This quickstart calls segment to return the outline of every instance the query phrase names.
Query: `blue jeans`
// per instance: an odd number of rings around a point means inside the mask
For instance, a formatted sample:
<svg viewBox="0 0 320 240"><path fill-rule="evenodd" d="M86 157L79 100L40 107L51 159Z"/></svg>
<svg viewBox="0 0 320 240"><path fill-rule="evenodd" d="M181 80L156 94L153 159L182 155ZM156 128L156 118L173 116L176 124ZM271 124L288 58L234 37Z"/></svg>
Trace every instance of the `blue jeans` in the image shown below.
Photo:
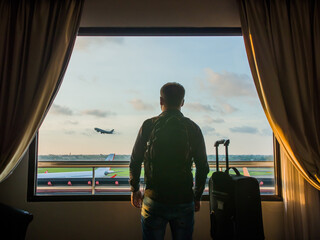
<svg viewBox="0 0 320 240"><path fill-rule="evenodd" d="M162 240L164 239L167 223L171 224L170 225L173 240L191 240L192 238L194 223L194 202L189 203L185 204L164 204L154 201L148 197L144 197L141 213L141 219L143 235L143 240Z"/></svg>

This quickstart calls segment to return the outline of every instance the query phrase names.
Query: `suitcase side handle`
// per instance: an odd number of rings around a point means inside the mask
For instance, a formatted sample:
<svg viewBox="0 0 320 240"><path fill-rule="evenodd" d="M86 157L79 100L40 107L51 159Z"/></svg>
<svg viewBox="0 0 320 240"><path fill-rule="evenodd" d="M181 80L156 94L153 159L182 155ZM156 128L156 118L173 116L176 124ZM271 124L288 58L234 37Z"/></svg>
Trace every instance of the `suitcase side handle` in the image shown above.
<svg viewBox="0 0 320 240"><path fill-rule="evenodd" d="M224 171L228 174L229 174L229 170L232 169L233 169L237 176L240 176L241 175L237 168L233 167L230 167L228 168Z"/></svg>

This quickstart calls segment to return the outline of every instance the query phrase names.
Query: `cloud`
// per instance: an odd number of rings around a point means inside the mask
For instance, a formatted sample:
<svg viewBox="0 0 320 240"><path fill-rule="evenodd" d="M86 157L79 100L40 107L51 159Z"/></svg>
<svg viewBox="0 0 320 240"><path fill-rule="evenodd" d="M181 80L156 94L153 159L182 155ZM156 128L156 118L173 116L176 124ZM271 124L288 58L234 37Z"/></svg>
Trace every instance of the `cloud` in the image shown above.
<svg viewBox="0 0 320 240"><path fill-rule="evenodd" d="M66 130L64 133L68 135L75 135L76 132L72 130Z"/></svg>
<svg viewBox="0 0 320 240"><path fill-rule="evenodd" d="M53 104L50 109L50 113L52 114L61 115L73 115L73 113L71 109L67 107L58 105L57 104Z"/></svg>
<svg viewBox="0 0 320 240"><path fill-rule="evenodd" d="M82 135L91 137L93 132L95 131L92 129L86 128L85 130L81 132Z"/></svg>
<svg viewBox="0 0 320 240"><path fill-rule="evenodd" d="M203 134L206 135L211 135L215 133L215 128L208 126L203 126L201 129Z"/></svg>
<svg viewBox="0 0 320 240"><path fill-rule="evenodd" d="M215 113L216 112L222 114L230 114L234 112L238 111L238 108L235 107L227 103L224 103L218 106L214 106L213 108ZM224 120L220 118L215 121L217 122L223 122Z"/></svg>
<svg viewBox="0 0 320 240"><path fill-rule="evenodd" d="M218 118L214 119L212 119L212 122L215 123L224 123L225 122L224 119Z"/></svg>
<svg viewBox="0 0 320 240"><path fill-rule="evenodd" d="M194 111L202 111L207 112L210 111L208 112L218 111L216 110L212 107L213 106L202 104L197 102L195 103L186 103L185 106L187 109Z"/></svg>
<svg viewBox="0 0 320 240"><path fill-rule="evenodd" d="M68 120L64 122L66 123L64 124L67 124L76 125L80 123L77 121L72 120Z"/></svg>
<svg viewBox="0 0 320 240"><path fill-rule="evenodd" d="M213 118L210 116L206 115L204 118L204 122L208 124L217 123L223 123L225 122L224 119L220 118Z"/></svg>
<svg viewBox="0 0 320 240"><path fill-rule="evenodd" d="M102 45L111 44L123 44L124 40L124 38L122 37L112 37L102 38L96 37L94 38L77 38L76 44L75 45L75 49L78 50L86 50L93 47L97 47L98 48L104 46Z"/></svg>
<svg viewBox="0 0 320 240"><path fill-rule="evenodd" d="M223 109L223 113L228 114L232 113L238 110L238 109L230 105L230 104L225 103L223 104L222 105Z"/></svg>
<svg viewBox="0 0 320 240"><path fill-rule="evenodd" d="M97 84L99 82L99 78L96 76L90 76L90 78L89 78L86 76L82 75L78 75L78 79L77 77L78 80L87 84Z"/></svg>
<svg viewBox="0 0 320 240"><path fill-rule="evenodd" d="M240 127L236 127L230 128L228 129L232 132L238 133L242 133L255 134L259 133L259 130L256 128L248 126L244 126Z"/></svg>
<svg viewBox="0 0 320 240"><path fill-rule="evenodd" d="M218 106L213 105L213 106L196 102L197 103L186 103L184 107L192 111L203 112L216 112L222 114L229 114L234 112L238 110L238 109L229 104L225 103ZM223 119L218 119L215 121L211 121L214 122L223 122Z"/></svg>
<svg viewBox="0 0 320 240"><path fill-rule="evenodd" d="M214 72L211 68L206 68L205 71L206 75L206 79L204 81L200 81L202 88L209 90L214 97L222 98L245 97L255 97L256 93L252 79L248 75L244 74L238 74L226 71L218 72Z"/></svg>
<svg viewBox="0 0 320 240"><path fill-rule="evenodd" d="M264 136L272 136L273 134L272 130L270 129L272 128L266 128L261 130L261 134Z"/></svg>
<svg viewBox="0 0 320 240"><path fill-rule="evenodd" d="M142 111L147 110L151 110L155 108L150 104L145 103L140 99L131 99L133 100L129 101L135 110Z"/></svg>
<svg viewBox="0 0 320 240"><path fill-rule="evenodd" d="M113 115L115 114L109 111L103 111L96 109L89 109L91 110L86 110L82 111L82 114L87 115L89 115L102 118L105 117L112 115Z"/></svg>

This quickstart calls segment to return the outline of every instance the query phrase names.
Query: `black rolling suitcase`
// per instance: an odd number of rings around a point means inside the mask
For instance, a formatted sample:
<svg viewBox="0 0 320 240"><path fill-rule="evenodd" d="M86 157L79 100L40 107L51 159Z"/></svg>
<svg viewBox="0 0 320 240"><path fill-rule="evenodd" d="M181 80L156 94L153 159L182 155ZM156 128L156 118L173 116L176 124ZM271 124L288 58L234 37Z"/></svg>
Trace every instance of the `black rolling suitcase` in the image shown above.
<svg viewBox="0 0 320 240"><path fill-rule="evenodd" d="M215 143L216 153L216 172L214 172L209 180L210 209L211 231L211 237L215 240L226 240L230 239L235 240L260 240L264 239L264 235L262 218L260 193L258 181L254 178L241 175L237 169L233 167L231 168L235 171L236 175L230 175L229 172L228 151L228 146L231 140L220 140ZM219 171L218 147L220 144L224 144L226 151L226 171L224 172Z"/></svg>

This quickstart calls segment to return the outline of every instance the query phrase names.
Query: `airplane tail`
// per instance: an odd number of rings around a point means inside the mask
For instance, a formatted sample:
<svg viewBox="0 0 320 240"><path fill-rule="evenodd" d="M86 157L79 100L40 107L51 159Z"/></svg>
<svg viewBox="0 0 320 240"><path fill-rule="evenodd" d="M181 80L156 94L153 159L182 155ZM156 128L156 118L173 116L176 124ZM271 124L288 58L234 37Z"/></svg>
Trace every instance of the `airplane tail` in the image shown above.
<svg viewBox="0 0 320 240"><path fill-rule="evenodd" d="M108 168L103 168L104 170L104 175L107 175L111 173L115 173L115 171L111 171L111 167L106 167ZM105 161L113 161L115 157L115 154L109 154L105 159Z"/></svg>
<svg viewBox="0 0 320 240"><path fill-rule="evenodd" d="M115 157L115 154L109 154L105 160L106 161L113 161ZM113 130L112 129L112 131L113 131Z"/></svg>
<svg viewBox="0 0 320 240"><path fill-rule="evenodd" d="M248 176L249 178L250 175L248 170L247 167L243 167L243 174L244 176Z"/></svg>
<svg viewBox="0 0 320 240"><path fill-rule="evenodd" d="M243 175L246 176L250 177L251 176L247 168L248 167L243 167ZM259 183L260 187L264 184L263 181L260 181Z"/></svg>

